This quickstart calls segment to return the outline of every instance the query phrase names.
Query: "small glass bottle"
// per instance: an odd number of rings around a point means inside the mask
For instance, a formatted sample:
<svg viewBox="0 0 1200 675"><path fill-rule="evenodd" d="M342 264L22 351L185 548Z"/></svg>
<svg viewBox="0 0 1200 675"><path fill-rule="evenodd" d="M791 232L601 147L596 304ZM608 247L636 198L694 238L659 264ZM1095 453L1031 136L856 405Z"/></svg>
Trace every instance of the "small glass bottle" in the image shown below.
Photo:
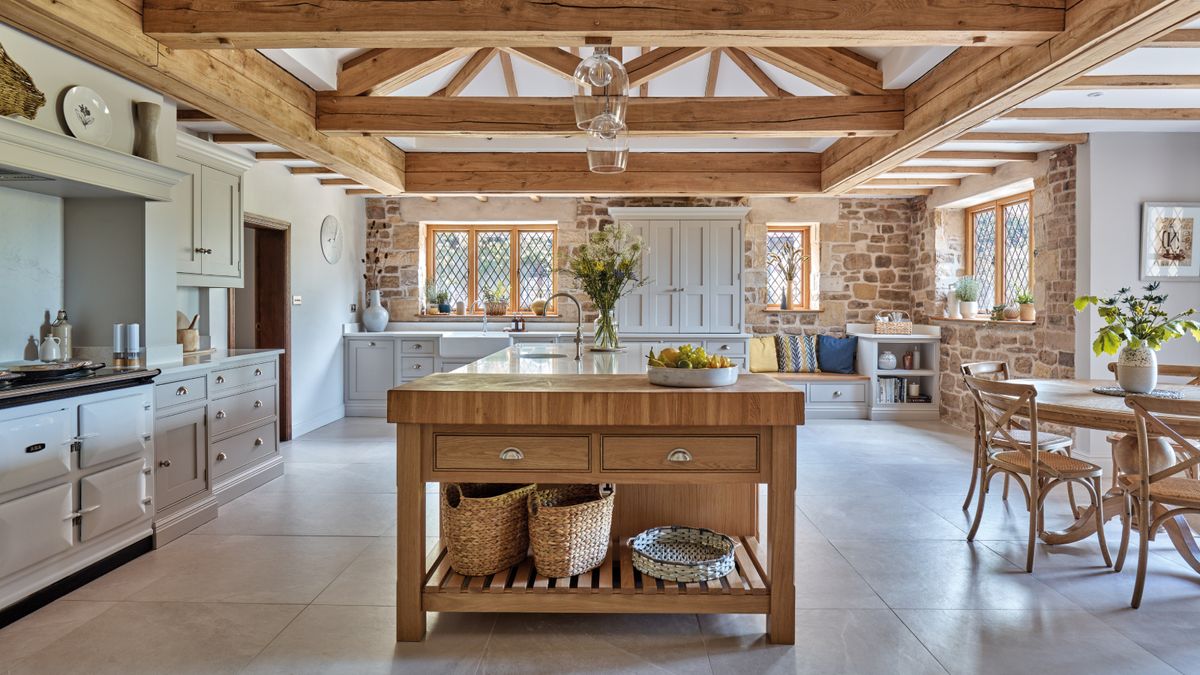
<svg viewBox="0 0 1200 675"><path fill-rule="evenodd" d="M63 360L69 360L73 358L72 347L72 325L69 323L67 314L65 310L59 310L56 319L51 325L51 335L60 339Z"/></svg>

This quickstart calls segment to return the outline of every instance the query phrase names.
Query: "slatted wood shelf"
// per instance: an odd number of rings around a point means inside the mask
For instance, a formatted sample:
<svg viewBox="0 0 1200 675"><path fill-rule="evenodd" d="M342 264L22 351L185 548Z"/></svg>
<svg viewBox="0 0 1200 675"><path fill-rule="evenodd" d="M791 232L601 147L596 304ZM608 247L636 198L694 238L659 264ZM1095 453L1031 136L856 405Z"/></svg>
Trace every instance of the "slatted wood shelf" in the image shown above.
<svg viewBox="0 0 1200 675"><path fill-rule="evenodd" d="M466 577L451 569L445 547L441 543L428 555L422 607L426 611L608 613L642 612L647 613L763 613L769 611L770 587L765 568L759 560L763 553L755 537L743 537L737 547L735 570L720 580L692 583L668 582L643 575L634 569L628 540L613 540L603 564L595 570L567 578L549 578L537 573L531 557L502 572L487 576Z"/></svg>

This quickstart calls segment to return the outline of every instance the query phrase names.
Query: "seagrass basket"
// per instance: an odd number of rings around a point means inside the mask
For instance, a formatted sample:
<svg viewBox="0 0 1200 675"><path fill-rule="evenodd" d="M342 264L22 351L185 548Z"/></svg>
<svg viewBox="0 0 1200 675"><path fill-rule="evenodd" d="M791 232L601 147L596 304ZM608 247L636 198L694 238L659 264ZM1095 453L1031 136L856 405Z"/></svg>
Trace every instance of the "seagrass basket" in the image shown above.
<svg viewBox="0 0 1200 675"><path fill-rule="evenodd" d="M528 496L529 532L537 572L545 577L556 578L570 577L596 568L604 561L610 544L615 486L569 485L536 490Z"/></svg>
<svg viewBox="0 0 1200 675"><path fill-rule="evenodd" d="M35 85L28 73L9 56L2 46L0 46L0 116L19 115L34 120L38 109L45 104L45 96Z"/></svg>
<svg viewBox="0 0 1200 675"><path fill-rule="evenodd" d="M450 483L441 485L440 515L441 534L446 546L451 568L465 576L483 576L500 572L518 563L528 555L529 541L526 499L536 489L536 485Z"/></svg>
<svg viewBox="0 0 1200 675"><path fill-rule="evenodd" d="M730 537L707 529L676 526L650 528L633 538L631 545L632 566L643 574L663 580L688 583L723 578L733 570L736 544Z"/></svg>
<svg viewBox="0 0 1200 675"><path fill-rule="evenodd" d="M913 332L913 323L909 314L903 311L897 312L881 312L875 316L874 325L874 331L876 334L899 335L911 335ZM899 320L892 319L890 315L894 313L902 315L903 319Z"/></svg>

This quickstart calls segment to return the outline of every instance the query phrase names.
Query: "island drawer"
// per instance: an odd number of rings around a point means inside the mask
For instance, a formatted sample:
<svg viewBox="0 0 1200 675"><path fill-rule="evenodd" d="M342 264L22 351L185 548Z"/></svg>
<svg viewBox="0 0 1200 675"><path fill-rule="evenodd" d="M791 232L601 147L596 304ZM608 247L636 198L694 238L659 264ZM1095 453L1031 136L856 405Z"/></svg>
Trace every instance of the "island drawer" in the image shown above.
<svg viewBox="0 0 1200 675"><path fill-rule="evenodd" d="M463 470L532 471L553 470L588 471L590 466L590 440L588 436L468 435L437 434L434 440L434 466L436 470Z"/></svg>
<svg viewBox="0 0 1200 675"><path fill-rule="evenodd" d="M157 409L161 409L195 401L202 401L207 397L206 386L207 382L206 377L202 376L175 382L155 385L155 404Z"/></svg>
<svg viewBox="0 0 1200 675"><path fill-rule="evenodd" d="M809 383L808 388L808 400L813 403L846 402L864 402L866 398L866 384L862 382L846 382L837 384L827 383Z"/></svg>
<svg viewBox="0 0 1200 675"><path fill-rule="evenodd" d="M274 416L276 412L276 387L272 385L263 388L212 400L209 407L211 434L217 435L243 427Z"/></svg>
<svg viewBox="0 0 1200 675"><path fill-rule="evenodd" d="M275 422L273 421L262 426L236 435L213 444L213 478L216 478L276 452L278 435Z"/></svg>
<svg viewBox="0 0 1200 675"><path fill-rule="evenodd" d="M603 471L690 471L713 472L752 472L759 470L759 438L753 435L733 436L663 436L607 435L601 439L601 466Z"/></svg>
<svg viewBox="0 0 1200 675"><path fill-rule="evenodd" d="M274 361L241 366L212 372L213 379L211 388L214 393L252 384L271 381L276 377Z"/></svg>

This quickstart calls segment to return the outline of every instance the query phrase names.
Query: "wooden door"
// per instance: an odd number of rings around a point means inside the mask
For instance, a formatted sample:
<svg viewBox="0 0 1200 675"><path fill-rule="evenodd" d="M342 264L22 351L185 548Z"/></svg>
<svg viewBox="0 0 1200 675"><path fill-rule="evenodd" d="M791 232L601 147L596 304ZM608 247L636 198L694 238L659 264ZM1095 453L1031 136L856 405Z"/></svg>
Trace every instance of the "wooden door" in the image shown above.
<svg viewBox="0 0 1200 675"><path fill-rule="evenodd" d="M740 332L743 325L744 302L741 277L744 248L741 222L736 220L726 221L713 221L709 223L708 232L710 259L706 261L709 272L707 289L710 310L704 331L715 333Z"/></svg>
<svg viewBox="0 0 1200 675"><path fill-rule="evenodd" d="M181 158L176 158L176 166L187 173L172 191L172 204L171 209L176 229L176 271L180 273L201 274L203 261L201 227L200 175L202 168L200 164Z"/></svg>
<svg viewBox="0 0 1200 675"><path fill-rule="evenodd" d="M239 277L241 272L242 226L239 177L205 166L201 168L201 191L202 239L205 252L203 259L203 274L210 276Z"/></svg>
<svg viewBox="0 0 1200 675"><path fill-rule="evenodd" d="M205 490L207 483L206 406L170 415L157 420L155 424L155 502L160 510Z"/></svg>
<svg viewBox="0 0 1200 675"><path fill-rule="evenodd" d="M348 398L357 401L386 400L387 391L395 385L395 368L396 364L395 341L388 339L352 339L347 341L348 347L347 355L349 383Z"/></svg>
<svg viewBox="0 0 1200 675"><path fill-rule="evenodd" d="M711 285L709 263L713 255L709 233L709 223L705 221L684 221L679 223L677 258L675 266L679 274L675 293L679 318L679 330L684 333L705 332L711 331L710 304Z"/></svg>

